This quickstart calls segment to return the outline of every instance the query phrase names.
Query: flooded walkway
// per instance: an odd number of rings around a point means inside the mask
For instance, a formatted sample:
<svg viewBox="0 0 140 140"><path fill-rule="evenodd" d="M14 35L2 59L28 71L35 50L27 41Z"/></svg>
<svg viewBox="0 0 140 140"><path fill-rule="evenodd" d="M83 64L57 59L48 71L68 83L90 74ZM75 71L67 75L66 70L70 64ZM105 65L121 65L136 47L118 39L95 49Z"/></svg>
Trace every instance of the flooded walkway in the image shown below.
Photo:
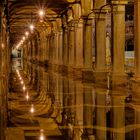
<svg viewBox="0 0 140 140"><path fill-rule="evenodd" d="M96 84L96 83L83 82L82 79L76 79L73 77L65 76L59 73L45 68L36 64L28 64L24 65L24 69L13 69L11 74L10 87L10 91L8 97L8 121L7 136L7 140L140 140L140 100L139 95L132 91L132 81L128 79L127 83L126 88L122 87L122 90L115 92L108 86L109 82L100 83Z"/></svg>
<svg viewBox="0 0 140 140"><path fill-rule="evenodd" d="M39 87L39 85L32 85L32 84L27 74L22 70L14 69L12 73L11 72L10 87L10 92L8 96L8 123L7 136L7 140L45 140L45 139L49 140L53 140L58 139L58 140L65 139L62 135L62 134L57 123L56 122L56 116L59 112L60 108L56 109L55 110L54 102L49 94L45 88L46 87Z"/></svg>

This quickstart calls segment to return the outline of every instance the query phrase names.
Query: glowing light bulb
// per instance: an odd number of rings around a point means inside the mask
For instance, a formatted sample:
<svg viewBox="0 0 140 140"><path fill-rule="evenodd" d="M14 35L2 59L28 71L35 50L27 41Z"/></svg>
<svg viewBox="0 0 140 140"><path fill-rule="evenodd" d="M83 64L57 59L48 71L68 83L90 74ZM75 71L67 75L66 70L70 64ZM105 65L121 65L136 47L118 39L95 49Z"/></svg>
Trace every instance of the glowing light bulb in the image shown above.
<svg viewBox="0 0 140 140"><path fill-rule="evenodd" d="M21 81L21 85L22 84L25 82Z"/></svg>
<svg viewBox="0 0 140 140"><path fill-rule="evenodd" d="M43 14L45 14L43 10L40 10L39 12L39 16L41 16L41 17L45 15Z"/></svg>
<svg viewBox="0 0 140 140"><path fill-rule="evenodd" d="M30 28L32 31L34 28L34 27L31 23Z"/></svg>

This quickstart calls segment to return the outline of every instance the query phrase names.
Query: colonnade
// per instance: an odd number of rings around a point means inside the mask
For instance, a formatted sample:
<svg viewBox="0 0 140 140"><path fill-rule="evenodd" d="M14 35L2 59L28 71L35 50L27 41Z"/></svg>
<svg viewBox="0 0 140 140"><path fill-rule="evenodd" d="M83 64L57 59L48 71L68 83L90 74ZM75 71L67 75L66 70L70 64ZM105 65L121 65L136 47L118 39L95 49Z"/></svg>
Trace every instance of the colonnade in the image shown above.
<svg viewBox="0 0 140 140"><path fill-rule="evenodd" d="M99 0L94 2L93 4L91 0L86 1L82 0L81 3L78 2L72 5L62 14L60 18L55 19L54 21L50 23L51 27L42 27L44 28L43 32L38 30L38 33L30 38L30 42L35 42L28 44L28 40L24 45L25 52L28 47L33 51L30 55L31 59L42 63L46 63L50 66L53 66L55 70L62 71L65 73L73 72L77 76L80 72L83 79L92 81L94 78L103 77L105 78L108 71L107 69L106 54L106 33L107 29L106 24L106 13L111 12L111 17L112 22L111 27L112 27L111 48L111 53L112 59L111 57L112 68L111 73L115 80L116 76L123 77L125 76L125 58L124 54L125 50L125 5L127 4L127 0L112 0L109 4L104 0ZM138 64L139 60L137 54L138 50L135 57L136 61L136 68L135 66L136 74L136 78L138 74ZM95 64L95 68L93 71L93 59L95 57ZM93 57L93 50L95 50L95 55ZM94 35L96 40L93 42ZM139 21L138 17L135 23ZM135 8L135 11L139 8ZM140 24L136 24L137 27ZM95 29L95 35L93 34ZM138 36L138 33L135 34ZM95 46L95 49L92 47ZM102 76L99 75L106 75Z"/></svg>

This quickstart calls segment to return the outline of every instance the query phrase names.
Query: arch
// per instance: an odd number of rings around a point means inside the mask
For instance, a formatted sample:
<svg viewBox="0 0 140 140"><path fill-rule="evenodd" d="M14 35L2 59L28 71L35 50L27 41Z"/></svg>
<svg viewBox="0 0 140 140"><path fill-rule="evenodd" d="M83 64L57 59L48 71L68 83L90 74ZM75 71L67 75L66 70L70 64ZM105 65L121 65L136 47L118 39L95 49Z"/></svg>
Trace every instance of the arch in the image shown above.
<svg viewBox="0 0 140 140"><path fill-rule="evenodd" d="M125 51L134 51L134 40L135 39L131 38L127 40L126 39L125 47Z"/></svg>
<svg viewBox="0 0 140 140"><path fill-rule="evenodd" d="M81 3L77 3L72 6L73 14L74 19L79 19L80 18L82 14L82 10Z"/></svg>
<svg viewBox="0 0 140 140"><path fill-rule="evenodd" d="M81 0L82 16L89 16L89 15L91 12L93 8L93 1L91 0Z"/></svg>

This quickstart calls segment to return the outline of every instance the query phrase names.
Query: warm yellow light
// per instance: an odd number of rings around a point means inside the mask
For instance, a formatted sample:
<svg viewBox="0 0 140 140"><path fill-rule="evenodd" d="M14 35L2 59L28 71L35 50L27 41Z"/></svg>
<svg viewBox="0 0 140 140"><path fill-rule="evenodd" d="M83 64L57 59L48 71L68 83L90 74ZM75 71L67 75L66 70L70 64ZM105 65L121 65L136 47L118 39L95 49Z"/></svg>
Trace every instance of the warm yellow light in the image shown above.
<svg viewBox="0 0 140 140"><path fill-rule="evenodd" d="M40 140L45 140L43 135L40 135Z"/></svg>
<svg viewBox="0 0 140 140"><path fill-rule="evenodd" d="M35 109L34 110L34 105L32 103L30 111L32 113L34 113Z"/></svg>
<svg viewBox="0 0 140 140"><path fill-rule="evenodd" d="M39 16L42 17L45 15L44 11L42 10L39 11Z"/></svg>
<svg viewBox="0 0 140 140"><path fill-rule="evenodd" d="M34 25L31 24L30 27L31 31L32 30L34 29Z"/></svg>
<svg viewBox="0 0 140 140"><path fill-rule="evenodd" d="M21 81L21 85L22 84L25 82Z"/></svg>
<svg viewBox="0 0 140 140"><path fill-rule="evenodd" d="M45 140L44 131L42 128L40 131L40 140Z"/></svg>
<svg viewBox="0 0 140 140"><path fill-rule="evenodd" d="M28 36L29 34L29 32L25 32L25 35Z"/></svg>
<svg viewBox="0 0 140 140"><path fill-rule="evenodd" d="M23 88L24 92L26 89L26 87L24 85Z"/></svg>
<svg viewBox="0 0 140 140"><path fill-rule="evenodd" d="M24 40L25 40L25 37L21 38Z"/></svg>
<svg viewBox="0 0 140 140"><path fill-rule="evenodd" d="M5 47L6 46L2 43L1 45L3 49Z"/></svg>
<svg viewBox="0 0 140 140"><path fill-rule="evenodd" d="M28 92L26 96L27 102L29 98Z"/></svg>

